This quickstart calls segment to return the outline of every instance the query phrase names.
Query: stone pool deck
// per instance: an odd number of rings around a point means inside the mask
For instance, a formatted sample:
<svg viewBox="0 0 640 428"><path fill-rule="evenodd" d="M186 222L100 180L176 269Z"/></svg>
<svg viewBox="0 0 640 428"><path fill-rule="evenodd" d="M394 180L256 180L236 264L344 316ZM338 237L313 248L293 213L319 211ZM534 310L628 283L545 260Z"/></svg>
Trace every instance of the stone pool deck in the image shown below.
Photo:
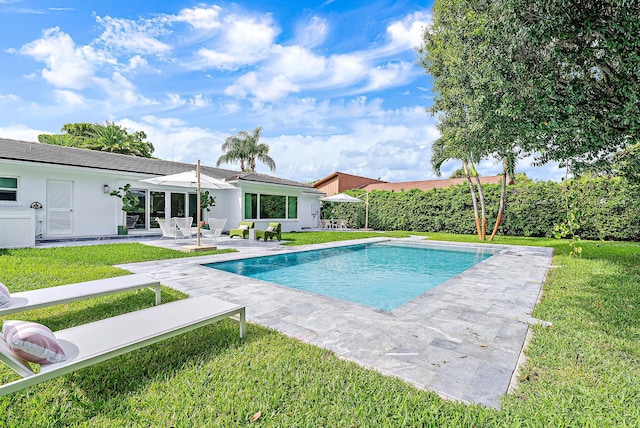
<svg viewBox="0 0 640 428"><path fill-rule="evenodd" d="M496 408L500 406L500 397L509 391L526 342L530 324L537 322L531 314L539 298L544 280L552 259L552 248L490 245L496 254L419 297L392 311L386 311L244 277L201 266L205 263L386 240L389 238L377 238L293 247L285 247L277 244L227 238L219 243L219 248L230 246L240 251L236 253L120 265L131 272L146 274L167 286L193 296L211 294L218 298L246 306L248 321L270 327L299 340L332 350L336 355L388 375L398 377L418 387L434 391L444 398ZM172 247L178 245L174 240L143 240L146 244ZM441 245L487 248L487 245L437 242Z"/></svg>

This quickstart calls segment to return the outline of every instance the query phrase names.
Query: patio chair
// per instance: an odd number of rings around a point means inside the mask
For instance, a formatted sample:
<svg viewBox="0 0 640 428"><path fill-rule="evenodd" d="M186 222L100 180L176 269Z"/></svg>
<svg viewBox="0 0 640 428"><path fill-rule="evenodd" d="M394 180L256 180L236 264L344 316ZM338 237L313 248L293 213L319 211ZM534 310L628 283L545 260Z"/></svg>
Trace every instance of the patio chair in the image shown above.
<svg viewBox="0 0 640 428"><path fill-rule="evenodd" d="M175 222L177 228L180 235L182 235L178 237L191 238L192 232L191 226L193 222L193 217L186 217L188 218L180 217L173 217L171 220Z"/></svg>
<svg viewBox="0 0 640 428"><path fill-rule="evenodd" d="M158 223L162 231L162 235L161 239L167 237L176 239L183 236L177 228L175 222L171 219L162 219L156 217L155 219Z"/></svg>
<svg viewBox="0 0 640 428"><path fill-rule="evenodd" d="M139 218L139 215L127 215L126 218L126 225L128 229L134 229L137 222Z"/></svg>
<svg viewBox="0 0 640 428"><path fill-rule="evenodd" d="M261 238L265 241L269 239L277 238L279 242L281 239L281 224L276 222L270 222L266 230L256 230L256 240L259 240Z"/></svg>
<svg viewBox="0 0 640 428"><path fill-rule="evenodd" d="M221 237L223 229L226 223L227 219L225 217L224 219L208 218L207 223L210 229L201 229L202 236L212 238L210 239L215 240L220 237Z"/></svg>
<svg viewBox="0 0 640 428"><path fill-rule="evenodd" d="M250 221L241 221L239 224L238 228L234 229L230 229L229 234L230 238L234 238L232 237L237 236L244 238L242 239L247 239L249 236L249 229L253 229L254 227L254 222Z"/></svg>
<svg viewBox="0 0 640 428"><path fill-rule="evenodd" d="M156 294L155 304L159 306L161 297L160 283L142 274L135 274L71 284L38 289L10 294L9 302L0 307L0 316L45 307L98 297L123 292L147 288L153 289Z"/></svg>
<svg viewBox="0 0 640 428"><path fill-rule="evenodd" d="M39 373L35 373L27 362L16 355L5 341L4 337L0 334L0 360L24 378L0 386L0 397L74 371L109 359L232 316L237 316L240 324L240 338L245 336L246 322L245 307L204 295L199 297L188 298L117 316L53 332L67 359L61 362L41 364Z"/></svg>

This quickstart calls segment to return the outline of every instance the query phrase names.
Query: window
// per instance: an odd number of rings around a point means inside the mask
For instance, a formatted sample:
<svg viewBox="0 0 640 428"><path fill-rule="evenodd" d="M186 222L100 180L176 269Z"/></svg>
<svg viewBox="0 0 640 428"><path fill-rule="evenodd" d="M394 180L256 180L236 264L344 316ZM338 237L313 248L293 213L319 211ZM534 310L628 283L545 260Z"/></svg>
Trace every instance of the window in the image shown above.
<svg viewBox="0 0 640 428"><path fill-rule="evenodd" d="M297 196L272 195L249 193L245 193L244 216L245 219L297 219Z"/></svg>
<svg viewBox="0 0 640 428"><path fill-rule="evenodd" d="M280 195L260 195L260 219L282 219L286 218L286 196Z"/></svg>
<svg viewBox="0 0 640 428"><path fill-rule="evenodd" d="M10 177L0 177L0 201L10 201L17 202L18 179Z"/></svg>
<svg viewBox="0 0 640 428"><path fill-rule="evenodd" d="M287 218L292 219L297 219L297 199L299 199L295 196L289 196L288 199L288 214Z"/></svg>
<svg viewBox="0 0 640 428"><path fill-rule="evenodd" d="M245 211L244 215L245 219L257 219L258 194L245 193Z"/></svg>

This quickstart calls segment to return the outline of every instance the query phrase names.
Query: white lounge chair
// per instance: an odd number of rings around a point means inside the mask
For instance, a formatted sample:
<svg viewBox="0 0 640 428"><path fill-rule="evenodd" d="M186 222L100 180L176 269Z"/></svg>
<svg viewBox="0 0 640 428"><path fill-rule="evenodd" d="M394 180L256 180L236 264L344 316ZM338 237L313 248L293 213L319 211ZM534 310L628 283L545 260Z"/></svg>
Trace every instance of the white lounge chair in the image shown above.
<svg viewBox="0 0 640 428"><path fill-rule="evenodd" d="M175 223L178 230L179 237L191 238L192 233L191 228L193 221L193 217L189 217L185 218L181 217L173 217L171 220Z"/></svg>
<svg viewBox="0 0 640 428"><path fill-rule="evenodd" d="M64 350L67 360L61 362L41 365L39 373L35 374L27 362L14 355L0 334L0 360L24 378L0 386L0 396L12 393L28 387L146 346L220 320L237 315L240 325L240 337L244 337L246 328L245 307L206 296L185 299L54 332L56 338Z"/></svg>
<svg viewBox="0 0 640 428"><path fill-rule="evenodd" d="M141 274L128 275L60 286L50 287L22 292L12 293L8 304L0 308L0 316L50 306L98 297L117 293L145 288L153 288L156 294L155 304L159 306L161 298L160 282Z"/></svg>
<svg viewBox="0 0 640 428"><path fill-rule="evenodd" d="M212 240L216 240L217 238L221 237L223 230L227 220L226 218L222 219L212 218L208 218L207 223L209 225L209 229L201 229L202 236L211 238Z"/></svg>
<svg viewBox="0 0 640 428"><path fill-rule="evenodd" d="M172 219L168 219L154 218L159 225L162 232L162 238L167 237L176 239L183 236L182 235L177 228L175 223Z"/></svg>

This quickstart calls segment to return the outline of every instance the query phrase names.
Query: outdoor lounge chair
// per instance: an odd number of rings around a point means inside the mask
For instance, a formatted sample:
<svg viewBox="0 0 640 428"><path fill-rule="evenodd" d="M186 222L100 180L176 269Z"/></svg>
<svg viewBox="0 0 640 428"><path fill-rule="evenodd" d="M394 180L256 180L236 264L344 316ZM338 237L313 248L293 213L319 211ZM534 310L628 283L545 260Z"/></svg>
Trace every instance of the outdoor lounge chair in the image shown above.
<svg viewBox="0 0 640 428"><path fill-rule="evenodd" d="M161 239L165 237L173 238L175 239L183 237L182 233L178 229L173 219L162 219L156 217L155 220L159 225L162 232L162 236Z"/></svg>
<svg viewBox="0 0 640 428"><path fill-rule="evenodd" d="M245 239L249 238L249 229L253 229L254 227L254 222L248 221L241 221L239 224L238 228L234 229L230 229L229 234L230 238L233 238L235 236L239 236Z"/></svg>
<svg viewBox="0 0 640 428"><path fill-rule="evenodd" d="M271 222L268 226L266 230L256 230L256 240L259 240L261 237L265 242L268 238L273 240L275 238L280 241L281 239L281 223Z"/></svg>
<svg viewBox="0 0 640 428"><path fill-rule="evenodd" d="M212 238L210 239L214 240L218 238L221 237L223 229L226 223L227 219L225 217L224 219L208 218L207 224L209 227L209 229L201 229L202 236Z"/></svg>
<svg viewBox="0 0 640 428"><path fill-rule="evenodd" d="M139 218L139 215L127 215L126 218L126 225L128 229L134 229L137 222Z"/></svg>
<svg viewBox="0 0 640 428"><path fill-rule="evenodd" d="M182 237L191 238L192 233L191 226L193 222L193 217L186 217L188 218L180 217L173 217L172 220L176 225L178 232Z"/></svg>
<svg viewBox="0 0 640 428"><path fill-rule="evenodd" d="M153 288L156 294L155 304L159 306L161 298L160 282L154 280L142 274L135 274L78 283L51 287L15 293L11 293L9 302L0 308L0 316L24 311L82 300L128 291L146 288Z"/></svg>
<svg viewBox="0 0 640 428"><path fill-rule="evenodd" d="M24 378L0 386L0 397L71 372L195 329L232 316L237 316L240 324L240 337L245 337L245 307L227 302L206 295L193 298L189 298L85 324L54 332L55 337L64 350L67 360L55 363L41 364L39 373L35 374L27 362L16 356L0 334L0 360Z"/></svg>

